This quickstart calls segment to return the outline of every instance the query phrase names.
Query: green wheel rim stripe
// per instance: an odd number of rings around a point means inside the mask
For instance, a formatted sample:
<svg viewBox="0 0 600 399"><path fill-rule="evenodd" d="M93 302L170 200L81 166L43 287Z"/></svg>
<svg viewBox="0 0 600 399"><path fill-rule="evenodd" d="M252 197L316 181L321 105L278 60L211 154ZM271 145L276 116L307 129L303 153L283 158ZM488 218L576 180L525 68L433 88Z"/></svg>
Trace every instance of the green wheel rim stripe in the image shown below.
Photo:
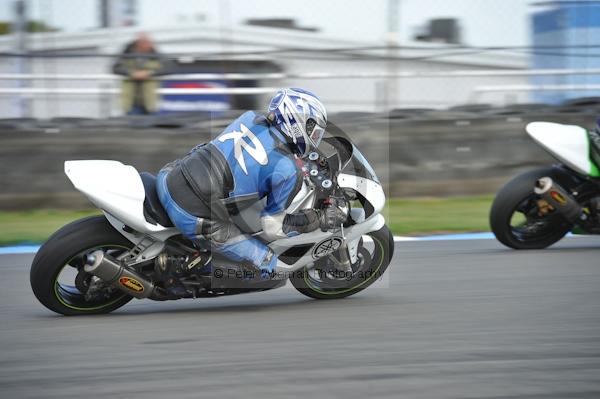
<svg viewBox="0 0 600 399"><path fill-rule="evenodd" d="M373 279L377 275L379 270L383 264L385 258L385 254L383 244L376 238L372 237L374 241L380 246L382 253L381 259L379 264L372 275L365 280L361 282L355 286L338 291L324 291L320 289L315 287L311 283L307 278L308 273L305 273L304 280L308 287L312 290L321 294L326 295L335 295L345 293L353 290L359 288Z"/></svg>
<svg viewBox="0 0 600 399"><path fill-rule="evenodd" d="M81 311L93 311L101 309L112 305L123 299L127 294L124 294L116 299L106 304L101 305L99 306L87 308L83 308L75 306L65 303L58 292L58 287L59 283L55 280L54 288L55 296L61 304L71 309Z"/></svg>
<svg viewBox="0 0 600 399"><path fill-rule="evenodd" d="M65 302L58 291L59 285L58 279L62 270L63 270L66 265L70 264L73 259L74 259L77 255L70 258L63 266L58 272L54 280L54 287L53 287L55 298L63 305L73 310L84 311L93 311L102 309L113 305L123 299L128 295L124 294L111 301L108 303L94 307L84 308L71 305ZM108 246L129 250L129 248L123 246L111 244L104 245L100 245L93 248L100 248Z"/></svg>

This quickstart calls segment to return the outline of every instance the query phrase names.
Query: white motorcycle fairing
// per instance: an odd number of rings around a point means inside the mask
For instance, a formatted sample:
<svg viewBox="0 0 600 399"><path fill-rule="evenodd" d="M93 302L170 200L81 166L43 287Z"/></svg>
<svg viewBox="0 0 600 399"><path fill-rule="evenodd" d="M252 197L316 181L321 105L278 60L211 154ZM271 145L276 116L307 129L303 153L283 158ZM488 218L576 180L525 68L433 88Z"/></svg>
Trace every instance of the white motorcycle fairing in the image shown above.
<svg viewBox="0 0 600 399"><path fill-rule="evenodd" d="M138 245L146 239L151 238L150 243L146 246L145 259L158 255L164 246L164 241L170 237L179 234L177 229L149 223L144 216L144 207L145 191L140 175L135 168L117 161L99 160L65 161L65 172L77 190L81 192L95 205L104 212L111 225L133 243ZM385 196L381 185L369 179L340 173L339 186L356 190L368 201L372 208L371 214L366 218L362 209L352 209L352 218L357 223L336 233L316 231L274 241L268 244L276 254L280 255L289 248L296 246L314 244L301 258L289 265L279 262L278 271L288 272L300 269L318 258L334 252L336 248L335 243L340 244L344 239L348 244L352 261L356 258L356 244L364 234L381 229L385 223L384 217L379 213L385 204ZM124 231L123 224L135 231Z"/></svg>
<svg viewBox="0 0 600 399"><path fill-rule="evenodd" d="M152 236L162 241L173 235L178 234L178 230L174 228L167 228L158 224L154 225L145 220L144 213L145 190L140 175L135 168L117 161L103 160L84 160L80 161L65 161L64 170L76 189L84 194L93 204L104 212L113 226L123 234L122 225L126 225L137 232ZM124 234L130 241L132 236Z"/></svg>
<svg viewBox="0 0 600 399"><path fill-rule="evenodd" d="M353 189L362 195L369 203L373 207L372 214L379 214L385 205L385 195L383 189L379 183L367 178L343 173L339 173L337 180L339 187Z"/></svg>
<svg viewBox="0 0 600 399"><path fill-rule="evenodd" d="M566 125L548 122L533 122L526 125L526 130L530 137L553 156L563 163L577 172L587 176L600 177L600 172L597 167L590 158L590 141L586 129L575 125Z"/></svg>

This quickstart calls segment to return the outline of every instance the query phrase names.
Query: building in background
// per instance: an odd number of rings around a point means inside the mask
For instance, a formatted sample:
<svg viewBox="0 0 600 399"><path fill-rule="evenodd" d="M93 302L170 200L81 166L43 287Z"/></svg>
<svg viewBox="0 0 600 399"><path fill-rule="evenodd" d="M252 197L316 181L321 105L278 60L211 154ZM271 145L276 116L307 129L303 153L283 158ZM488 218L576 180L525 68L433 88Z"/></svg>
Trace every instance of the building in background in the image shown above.
<svg viewBox="0 0 600 399"><path fill-rule="evenodd" d="M457 44L461 44L461 29L459 21L455 18L438 18L427 21L425 26L421 27L418 33L413 38L418 41Z"/></svg>
<svg viewBox="0 0 600 399"><path fill-rule="evenodd" d="M479 92L478 88L488 85L511 85L527 83L528 77L517 75L496 76L495 71L521 71L527 68L527 57L521 54L499 53L465 53L461 47L446 43L408 42L391 57L381 42L363 40L359 38L337 39L311 29L289 29L282 27L247 25L234 26L225 30L208 22L186 27L168 27L149 31L164 55L176 54L180 74L232 72L238 74L258 73L269 76L226 82L217 78L211 82L193 83L189 76L164 77L174 82L162 84L164 88L243 87L259 87L263 89L251 103L263 105L276 87L289 86L305 87L317 93L332 111L356 111L379 112L397 108L444 108L476 101L494 104L529 102L529 93ZM126 42L130 41L140 32L135 27L98 29L82 32L59 32L32 34L29 38L31 54L45 54L39 58L31 58L31 73L38 75L61 75L61 79L31 80L31 116L42 118L60 116L106 117L120 114L117 97L119 84L118 77L110 75L110 67ZM219 109L233 108L247 103L248 93L208 96L205 103ZM181 97L166 96L161 99L161 109L167 111L183 110L200 111L201 104L184 104ZM10 96L3 94L0 98L0 117L11 117ZM14 58L0 58L0 74L13 73ZM9 52L15 37L0 37L0 52ZM483 71L489 74L452 75L456 71ZM400 75L391 86L389 73ZM0 80L0 90L13 83Z"/></svg>
<svg viewBox="0 0 600 399"><path fill-rule="evenodd" d="M533 69L600 69L600 2L594 1L551 1L537 4L544 6L551 5L550 9L537 12L532 15L533 38L533 46L537 47L531 55L531 64ZM576 90L592 87L600 87L600 74L583 75L578 73L558 76L540 76L532 78L533 83L540 88L548 85L551 90L535 90L534 99L539 102L556 104L567 99L588 96L600 96L600 90Z"/></svg>

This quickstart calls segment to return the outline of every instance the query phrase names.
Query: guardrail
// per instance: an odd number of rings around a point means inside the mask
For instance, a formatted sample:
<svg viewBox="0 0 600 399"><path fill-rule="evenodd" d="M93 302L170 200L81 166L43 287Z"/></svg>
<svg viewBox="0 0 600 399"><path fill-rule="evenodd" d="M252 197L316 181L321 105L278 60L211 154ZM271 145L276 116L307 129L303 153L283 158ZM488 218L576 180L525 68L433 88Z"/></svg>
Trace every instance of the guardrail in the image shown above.
<svg viewBox="0 0 600 399"><path fill-rule="evenodd" d="M474 90L473 100L479 95L488 92L516 92L539 91L600 91L600 84L590 84L588 85L509 85L487 86L477 86ZM26 96L39 95L89 95L118 94L120 90L117 88L0 88L0 95L22 95ZM225 87L223 88L162 88L158 89L158 94L173 95L223 94L238 95L249 95L273 93L279 89L278 87Z"/></svg>
<svg viewBox="0 0 600 399"><path fill-rule="evenodd" d="M600 69L588 70L555 70L505 71L465 71L443 72L411 72L389 73L322 74L317 73L297 74L199 74L173 75L157 78L161 80L191 79L206 80L244 80L259 79L263 80L293 78L312 79L389 78L442 77L523 76L554 75L558 76L575 74L584 75L600 74ZM491 92L520 92L543 91L595 91L600 90L600 84L575 85L571 84L541 84L539 85L494 85L476 86L473 90L472 100L475 101L483 94ZM23 96L44 95L115 95L119 93L119 89L115 87L82 88L38 87L20 87L16 88L0 88L0 95L19 95ZM232 95L245 95L268 94L276 91L279 87L222 87L218 88L158 88L158 94L171 95L227 94ZM73 75L66 74L54 75L32 74L0 74L0 80L42 80L104 81L113 82L119 82L123 77L107 74Z"/></svg>
<svg viewBox="0 0 600 399"><path fill-rule="evenodd" d="M386 72L351 73L273 73L261 74L217 73L175 74L156 78L160 80L185 79L210 80L268 80L291 79L353 79L418 78L441 77L497 77L520 76L557 76L580 75L600 75L600 67L590 69L539 69L517 70L467 70L445 71L408 71ZM121 80L122 76L110 74L15 74L0 74L0 80L92 80L115 81Z"/></svg>
<svg viewBox="0 0 600 399"><path fill-rule="evenodd" d="M274 82L285 80L352 80L369 79L382 82L405 79L420 79L439 78L454 79L467 78L480 79L479 85L472 81L468 87L472 94L465 96L466 101L476 102L481 101L481 96L487 93L509 92L558 91L600 91L600 84L542 84L538 85L530 84L481 85L481 78L551 76L600 75L600 67L589 69L541 69L519 70L512 69L490 70L422 71L417 70L411 71L351 72L339 73L319 72L297 73L210 73L176 74L156 77L160 80L178 80L229 81L233 85L240 81L256 80L272 83L265 87L236 87L174 88L159 88L159 95L223 95L242 96L268 94L277 90L279 84ZM118 84L124 77L112 74L64 74L1 73L0 78L0 97L14 96L16 101L20 101L40 96L47 102L49 98L58 105L61 96L72 97L80 96L85 97L98 96L103 114L110 115L114 98L120 91ZM375 86L375 90L380 90L381 96L370 100L349 102L345 99L329 102L337 104L363 104L368 107L379 107L387 103L385 96L385 85ZM95 87L69 87L56 82L95 82ZM418 103L422 106L439 106L432 103L424 104ZM55 104L47 104L47 109ZM18 85L10 84L17 81Z"/></svg>
<svg viewBox="0 0 600 399"><path fill-rule="evenodd" d="M516 92L531 91L577 91L600 90L600 84L588 84L584 85L564 84L541 84L539 85L493 85L479 86L473 91L480 92L495 92L512 91Z"/></svg>
<svg viewBox="0 0 600 399"><path fill-rule="evenodd" d="M0 95L22 95L26 96L39 95L50 95L54 94L63 95L88 95L117 94L121 91L117 88L0 88ZM225 88L161 88L157 90L159 94L176 95L220 94L243 95L250 95L270 93L277 91L280 88L274 87L229 87Z"/></svg>
<svg viewBox="0 0 600 399"><path fill-rule="evenodd" d="M587 84L583 85L565 84L541 84L539 85L490 85L478 86L474 88L473 93L469 99L473 102L477 102L481 97L483 95L487 93L510 92L523 92L546 91L600 91L600 84Z"/></svg>
<svg viewBox="0 0 600 399"><path fill-rule="evenodd" d="M264 80L277 79L281 79L287 76L281 73L259 74L220 73L198 73L196 74L172 74L156 77L157 80L189 79L196 80L255 80L259 79ZM76 81L83 80L120 81L124 76L112 74L0 74L0 80L69 80Z"/></svg>

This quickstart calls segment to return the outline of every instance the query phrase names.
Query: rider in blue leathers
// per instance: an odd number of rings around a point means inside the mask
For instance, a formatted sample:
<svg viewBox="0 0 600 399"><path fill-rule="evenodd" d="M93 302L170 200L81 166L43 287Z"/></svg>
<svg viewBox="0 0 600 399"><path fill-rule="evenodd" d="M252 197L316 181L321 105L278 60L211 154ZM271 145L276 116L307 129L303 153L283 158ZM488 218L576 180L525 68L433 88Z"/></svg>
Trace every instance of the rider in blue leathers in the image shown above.
<svg viewBox="0 0 600 399"><path fill-rule="evenodd" d="M252 264L264 275L272 272L277 264L277 257L263 241L243 233L231 220L230 216L266 197L266 204L261 214L261 223L265 236L272 240L315 230L321 225L322 215L316 210L305 210L288 214L286 210L301 187L303 175L296 163L296 159L305 157L320 144L328 120L325 107L315 95L303 89L285 89L280 91L271 99L266 116L249 111L239 117L211 142L197 146L184 157L166 165L158 175L157 189L160 200L173 222L183 235L195 242L209 241L213 250L233 260Z"/></svg>

